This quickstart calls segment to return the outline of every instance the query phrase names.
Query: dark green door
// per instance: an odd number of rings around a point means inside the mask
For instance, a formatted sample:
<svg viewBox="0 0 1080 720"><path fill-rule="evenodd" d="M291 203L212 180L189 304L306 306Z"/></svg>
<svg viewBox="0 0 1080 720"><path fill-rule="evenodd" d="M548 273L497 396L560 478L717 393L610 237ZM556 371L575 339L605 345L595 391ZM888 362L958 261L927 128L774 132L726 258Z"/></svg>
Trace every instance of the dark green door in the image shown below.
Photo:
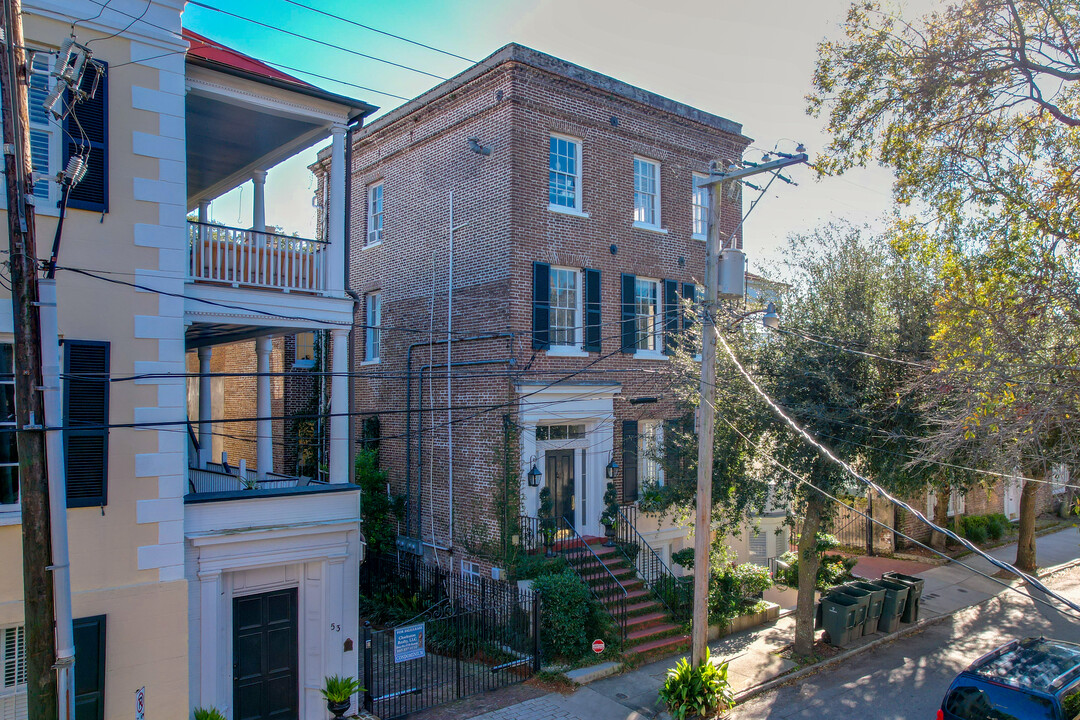
<svg viewBox="0 0 1080 720"><path fill-rule="evenodd" d="M105 615L74 619L73 624L74 641L76 653L74 699L75 720L102 720L104 716L105 644Z"/></svg>
<svg viewBox="0 0 1080 720"><path fill-rule="evenodd" d="M574 467L574 450L547 450L546 455L546 483L551 493L555 517L564 517L571 527L575 526L574 512L575 508L574 488L575 484Z"/></svg>
<svg viewBox="0 0 1080 720"><path fill-rule="evenodd" d="M298 682L297 589L290 589L235 598L233 604L234 694L234 720L296 720L298 716Z"/></svg>

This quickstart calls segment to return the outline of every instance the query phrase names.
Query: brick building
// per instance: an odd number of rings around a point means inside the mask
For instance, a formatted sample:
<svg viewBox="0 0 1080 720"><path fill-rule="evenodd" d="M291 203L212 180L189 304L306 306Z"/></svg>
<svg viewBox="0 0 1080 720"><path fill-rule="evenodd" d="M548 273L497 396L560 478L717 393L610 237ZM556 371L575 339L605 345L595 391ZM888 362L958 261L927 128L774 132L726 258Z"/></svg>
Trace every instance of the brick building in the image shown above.
<svg viewBox="0 0 1080 720"><path fill-rule="evenodd" d="M694 175L707 173L710 161L738 159L749 142L740 125L514 43L474 66L352 134L350 146L350 285L356 304L354 410L379 413L381 464L389 471L390 491L407 499L399 532L468 561L487 543L499 539L505 515L519 509L502 498L521 498L523 515L537 515L539 487L551 487L557 512L585 536L603 534L599 518L610 464L623 502L631 504L648 484L663 480L649 449L661 441L664 423L682 414L668 391L665 352L687 322L679 303L703 283L707 197L693 188ZM682 545L687 530L642 518L638 528L665 559ZM725 198L723 233L735 233L742 200ZM312 168L323 182L326 151ZM542 477L531 487L527 475L534 466Z"/></svg>

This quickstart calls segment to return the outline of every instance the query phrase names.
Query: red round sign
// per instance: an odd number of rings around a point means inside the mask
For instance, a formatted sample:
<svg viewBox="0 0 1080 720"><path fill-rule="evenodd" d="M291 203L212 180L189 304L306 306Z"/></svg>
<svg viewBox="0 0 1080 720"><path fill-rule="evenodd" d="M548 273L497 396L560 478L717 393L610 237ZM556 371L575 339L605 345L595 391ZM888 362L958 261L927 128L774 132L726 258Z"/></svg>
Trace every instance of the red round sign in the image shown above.
<svg viewBox="0 0 1080 720"><path fill-rule="evenodd" d="M603 652L605 648L605 642L601 639L593 640L592 647L593 652L599 654Z"/></svg>

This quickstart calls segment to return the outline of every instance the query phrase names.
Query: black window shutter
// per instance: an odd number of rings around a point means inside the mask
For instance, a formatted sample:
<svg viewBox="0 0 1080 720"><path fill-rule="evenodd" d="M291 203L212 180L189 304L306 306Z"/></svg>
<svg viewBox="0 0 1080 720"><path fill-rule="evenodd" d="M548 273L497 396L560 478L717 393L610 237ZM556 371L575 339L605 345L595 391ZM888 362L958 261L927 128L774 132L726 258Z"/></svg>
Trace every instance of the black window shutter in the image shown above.
<svg viewBox="0 0 1080 720"><path fill-rule="evenodd" d="M533 349L547 349L550 345L549 325L550 321L550 265L534 261L533 266Z"/></svg>
<svg viewBox="0 0 1080 720"><path fill-rule="evenodd" d="M623 460L622 489L622 497L624 502L632 502L637 500L639 491L638 470L638 423L634 420L624 420L622 424L622 456Z"/></svg>
<svg viewBox="0 0 1080 720"><path fill-rule="evenodd" d="M679 332L679 303L678 294L679 282L672 280L663 280L664 334L664 353L670 355L674 353L678 342Z"/></svg>
<svg viewBox="0 0 1080 720"><path fill-rule="evenodd" d="M683 296L684 300L689 300L694 306L687 312L684 308L682 322L683 332L683 336L689 343L689 332L695 325L697 321L698 304L697 290L696 285L689 283L683 283Z"/></svg>
<svg viewBox="0 0 1080 720"><path fill-rule="evenodd" d="M600 270L584 269L584 295L585 299L584 312L584 335L583 350L601 352L601 291Z"/></svg>
<svg viewBox="0 0 1080 720"><path fill-rule="evenodd" d="M633 353L636 349L636 309L635 305L636 275L623 273L621 277L621 321L622 325L621 340L621 351L625 353Z"/></svg>
<svg viewBox="0 0 1080 720"><path fill-rule="evenodd" d="M107 63L94 60L102 68L99 81L89 64L84 72L81 89L89 94L96 79L98 84L94 97L73 105L71 95L67 94L66 105L71 109L64 121L63 163L65 167L70 156L88 152L88 170L83 180L72 188L67 207L108 213L109 184L108 179L108 88Z"/></svg>
<svg viewBox="0 0 1080 720"><path fill-rule="evenodd" d="M74 642L77 660L75 667L74 710L75 720L103 720L105 705L104 699L106 647L106 615L74 619L73 624Z"/></svg>
<svg viewBox="0 0 1080 720"><path fill-rule="evenodd" d="M64 386L64 440L68 507L89 507L107 504L108 437L110 345L106 342L64 340L65 381Z"/></svg>

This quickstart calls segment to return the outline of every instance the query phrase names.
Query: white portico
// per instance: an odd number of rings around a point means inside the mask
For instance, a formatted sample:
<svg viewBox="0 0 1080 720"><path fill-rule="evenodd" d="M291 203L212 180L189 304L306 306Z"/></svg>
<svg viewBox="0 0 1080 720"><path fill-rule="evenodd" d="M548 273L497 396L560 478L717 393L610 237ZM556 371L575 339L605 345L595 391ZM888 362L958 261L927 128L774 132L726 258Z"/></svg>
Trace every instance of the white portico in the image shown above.
<svg viewBox="0 0 1080 720"><path fill-rule="evenodd" d="M620 384L583 384L561 383L552 386L521 384L516 388L520 398L519 414L521 458L520 475L524 496L524 515L538 516L540 488L552 488L556 515L568 519L582 536L604 534L599 519L603 507L602 500L607 481L605 470L612 458L614 417L613 397L621 392ZM530 487L526 477L534 464L542 474L538 487Z"/></svg>

